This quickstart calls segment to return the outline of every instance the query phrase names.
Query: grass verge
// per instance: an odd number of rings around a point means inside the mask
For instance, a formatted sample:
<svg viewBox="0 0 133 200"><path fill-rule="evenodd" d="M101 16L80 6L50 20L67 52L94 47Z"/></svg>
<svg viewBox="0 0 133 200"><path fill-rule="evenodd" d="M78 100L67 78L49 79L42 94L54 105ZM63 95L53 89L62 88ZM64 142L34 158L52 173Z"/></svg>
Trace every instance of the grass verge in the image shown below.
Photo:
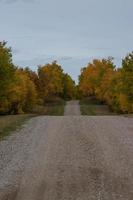
<svg viewBox="0 0 133 200"><path fill-rule="evenodd" d="M35 106L31 113L33 114L12 115L10 115L0 116L0 140L4 138L4 137L8 135L13 131L14 131L19 128L21 128L21 125L23 125L25 121L31 118L32 117L39 115L59 116L63 116L64 114L65 101L59 101L61 102L48 103L44 106L38 106L40 105Z"/></svg>
<svg viewBox="0 0 133 200"><path fill-rule="evenodd" d="M63 101L59 103L54 102L56 103L46 103L44 106L38 105L33 109L33 113L38 115L42 115L55 116L63 116L64 114L65 101Z"/></svg>
<svg viewBox="0 0 133 200"><path fill-rule="evenodd" d="M115 113L111 112L108 106L109 105L104 105L96 99L94 99L84 98L80 100L80 106L81 114L84 115L96 116L100 115L98 116L103 115L115 115Z"/></svg>
<svg viewBox="0 0 133 200"><path fill-rule="evenodd" d="M41 115L56 116L63 116L64 114L64 105L47 105L43 106L36 106L36 109L35 107L33 112L37 114L37 115Z"/></svg>
<svg viewBox="0 0 133 200"><path fill-rule="evenodd" d="M35 115L28 114L24 114L22 115L14 115L0 116L0 140L7 136L13 131L14 131L19 128L21 128L21 127L24 123L26 121Z"/></svg>

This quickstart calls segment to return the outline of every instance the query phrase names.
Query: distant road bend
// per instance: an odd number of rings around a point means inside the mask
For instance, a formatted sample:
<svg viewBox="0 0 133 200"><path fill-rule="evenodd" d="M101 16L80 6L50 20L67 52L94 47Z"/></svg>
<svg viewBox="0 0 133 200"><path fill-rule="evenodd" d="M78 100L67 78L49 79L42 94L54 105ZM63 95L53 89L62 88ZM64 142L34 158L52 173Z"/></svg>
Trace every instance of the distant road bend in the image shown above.
<svg viewBox="0 0 133 200"><path fill-rule="evenodd" d="M71 101L66 105L65 116L61 117L39 116L28 121L18 133L13 134L5 140L0 142L0 200L133 200L133 118L129 118L120 116L80 116L80 109L77 101Z"/></svg>

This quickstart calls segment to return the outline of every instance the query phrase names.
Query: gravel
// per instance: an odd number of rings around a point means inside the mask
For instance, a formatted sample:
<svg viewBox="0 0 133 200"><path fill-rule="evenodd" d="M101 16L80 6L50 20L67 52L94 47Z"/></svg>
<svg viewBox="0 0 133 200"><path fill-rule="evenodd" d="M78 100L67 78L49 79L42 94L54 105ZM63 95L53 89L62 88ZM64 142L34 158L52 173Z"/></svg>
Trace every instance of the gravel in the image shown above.
<svg viewBox="0 0 133 200"><path fill-rule="evenodd" d="M79 104L79 101L77 101L71 100L73 101L68 101L66 106L65 109L64 115L67 116L74 116L81 115Z"/></svg>
<svg viewBox="0 0 133 200"><path fill-rule="evenodd" d="M133 118L118 116L81 116L78 114L80 109L77 102L69 103L71 110L67 104L67 116L59 117L42 116L31 119L26 123L20 131L16 132L0 143L0 200L89 200L133 200Z"/></svg>

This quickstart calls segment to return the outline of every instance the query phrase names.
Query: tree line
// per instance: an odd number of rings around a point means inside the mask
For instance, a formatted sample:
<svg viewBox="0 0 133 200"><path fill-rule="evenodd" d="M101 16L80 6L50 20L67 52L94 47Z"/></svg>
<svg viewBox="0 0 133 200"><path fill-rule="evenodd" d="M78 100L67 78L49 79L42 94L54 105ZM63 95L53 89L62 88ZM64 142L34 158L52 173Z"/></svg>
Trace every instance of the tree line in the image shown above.
<svg viewBox="0 0 133 200"><path fill-rule="evenodd" d="M111 109L116 112L129 113L133 113L133 52L127 55L122 61L122 66L118 69L114 64L112 58L104 59L95 59L85 67L81 69L81 73L79 77L79 83L77 86L71 77L71 76L65 73L60 65L55 61L49 64L42 65L38 66L37 72L33 71L28 67L22 68L14 65L12 59L12 52L11 48L7 47L7 43L4 41L0 43L0 114L16 114L29 112L33 109L35 105L44 105L48 102L56 101L56 99L70 100L70 99L86 97L94 97L102 103L108 104Z"/></svg>
<svg viewBox="0 0 133 200"><path fill-rule="evenodd" d="M43 66L39 66L37 72L32 71L31 69L27 67L25 68L17 67L13 64L12 59L12 53L11 48L7 48L7 43L3 41L4 42L0 42L0 114L17 114L22 113L29 112L33 109L36 104L43 105L48 101L54 100L58 98L66 99L70 99L74 98L75 94L75 83L70 76L66 73L64 73L62 67L55 61L50 64L47 64Z"/></svg>
<svg viewBox="0 0 133 200"><path fill-rule="evenodd" d="M113 58L104 59L98 60L100 59L95 59L84 68L82 68L80 77L79 78L79 89L83 96L90 97L94 97L100 101L101 103L105 103L108 104L111 109L116 112L121 113L133 113L133 52L129 54L123 59L122 60L122 65L120 68L116 68L116 67L113 62Z"/></svg>

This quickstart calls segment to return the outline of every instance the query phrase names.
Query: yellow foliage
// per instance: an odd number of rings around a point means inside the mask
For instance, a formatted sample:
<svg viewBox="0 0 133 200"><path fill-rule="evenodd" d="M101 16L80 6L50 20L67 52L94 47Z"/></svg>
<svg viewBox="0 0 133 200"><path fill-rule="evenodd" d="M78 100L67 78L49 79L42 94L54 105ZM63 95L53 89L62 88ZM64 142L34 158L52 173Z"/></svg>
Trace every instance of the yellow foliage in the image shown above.
<svg viewBox="0 0 133 200"><path fill-rule="evenodd" d="M25 72L21 69L17 69L15 73L15 80L13 84L11 85L10 90L10 98L11 104L13 111L12 111L13 113L15 109L15 112L19 113L23 113L23 111L28 110L30 110L36 102L37 93L36 90L34 83L31 81L26 72Z"/></svg>
<svg viewBox="0 0 133 200"><path fill-rule="evenodd" d="M122 112L128 112L130 105L128 101L127 96L124 94L120 93L119 97L118 95L118 99L120 106L120 108Z"/></svg>
<svg viewBox="0 0 133 200"><path fill-rule="evenodd" d="M132 59L127 57L125 62L122 63L124 63L124 67L116 70L113 65L112 60L108 59L108 60L103 59L101 60L95 60L94 59L92 63L89 63L87 67L82 69L79 81L79 87L81 92L86 96L93 95L98 99L101 101L106 102L113 109L118 112L122 111L123 112L133 112L133 107L132 109L133 101L133 57L132 55ZM127 61L129 60L130 62Z"/></svg>
<svg viewBox="0 0 133 200"><path fill-rule="evenodd" d="M47 97L57 95L61 93L62 93L63 89L62 78L63 80L63 72L60 66L55 62L51 63L53 64L48 64L44 66L41 66L38 68L38 72L40 84L40 88L43 99L45 99Z"/></svg>

